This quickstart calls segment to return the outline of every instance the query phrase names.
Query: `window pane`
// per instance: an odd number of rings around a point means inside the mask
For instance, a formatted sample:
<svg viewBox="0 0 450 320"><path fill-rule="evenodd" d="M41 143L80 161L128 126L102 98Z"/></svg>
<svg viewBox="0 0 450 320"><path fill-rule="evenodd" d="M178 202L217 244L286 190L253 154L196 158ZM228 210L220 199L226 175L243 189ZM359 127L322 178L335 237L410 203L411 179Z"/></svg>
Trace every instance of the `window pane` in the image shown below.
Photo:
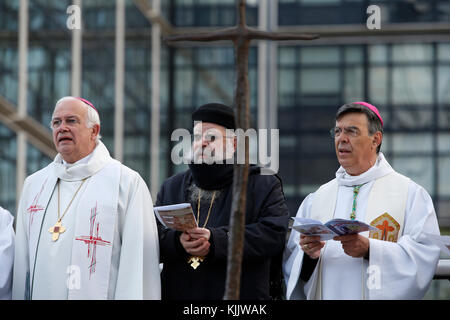
<svg viewBox="0 0 450 320"><path fill-rule="evenodd" d="M387 62L387 46L385 45L370 45L368 49L369 57L369 61L373 63L383 63Z"/></svg>
<svg viewBox="0 0 450 320"><path fill-rule="evenodd" d="M321 185L329 181L335 177L335 171L339 168L339 164L334 154L330 154L329 156L322 156L320 157L316 156L312 162L311 159L302 159L297 161L297 166L299 166L300 171L300 175L302 178L301 184L302 192L305 195L310 192L315 190Z"/></svg>
<svg viewBox="0 0 450 320"><path fill-rule="evenodd" d="M450 225L450 200L442 200L438 201L437 206L438 222L440 226L446 226Z"/></svg>
<svg viewBox="0 0 450 320"><path fill-rule="evenodd" d="M336 93L339 92L339 69L335 68L330 68L328 69L305 69L301 71L300 86L300 92L305 95L310 94Z"/></svg>
<svg viewBox="0 0 450 320"><path fill-rule="evenodd" d="M364 100L363 83L364 85L363 73L363 69L358 67L359 68L346 68L345 74L344 101L357 101Z"/></svg>
<svg viewBox="0 0 450 320"><path fill-rule="evenodd" d="M406 134L392 134L393 142L393 152L431 152L433 149L433 142L431 134L417 133L408 133Z"/></svg>
<svg viewBox="0 0 450 320"><path fill-rule="evenodd" d="M439 128L446 129L447 131L449 127L450 129L450 108L448 107L444 108L446 109L440 110L438 112L438 120Z"/></svg>
<svg viewBox="0 0 450 320"><path fill-rule="evenodd" d="M290 70L282 69L279 73L279 82L278 87L279 93L279 102L280 106L287 106L295 104L296 83L295 78L296 80L296 70L288 69Z"/></svg>
<svg viewBox="0 0 450 320"><path fill-rule="evenodd" d="M324 134L320 135L316 134L302 134L302 135L298 142L298 148L301 153L319 154L334 153L334 139L328 134Z"/></svg>
<svg viewBox="0 0 450 320"><path fill-rule="evenodd" d="M302 48L301 53L301 62L306 64L311 63L339 63L339 48L335 47L311 47L309 48Z"/></svg>
<svg viewBox="0 0 450 320"><path fill-rule="evenodd" d="M284 64L293 64L297 62L298 62L296 48L290 47L280 47L279 50L278 59L279 57L279 63Z"/></svg>
<svg viewBox="0 0 450 320"><path fill-rule="evenodd" d="M18 58L17 46L10 45L6 47L7 46L0 45L0 94L7 99L14 103L18 102L17 101L18 89L17 72Z"/></svg>
<svg viewBox="0 0 450 320"><path fill-rule="evenodd" d="M438 60L441 61L450 61L450 43L446 43L442 44L438 44Z"/></svg>
<svg viewBox="0 0 450 320"><path fill-rule="evenodd" d="M297 137L293 135L283 135L285 136L281 136L279 142L280 149L286 148L287 150L291 148L296 148L297 142Z"/></svg>
<svg viewBox="0 0 450 320"><path fill-rule="evenodd" d="M433 114L432 110L422 110L423 108L419 106L415 108L400 107L393 110L393 118L390 124L392 128L399 129L418 129L429 130L433 123Z"/></svg>
<svg viewBox="0 0 450 320"><path fill-rule="evenodd" d="M411 104L418 105L423 104L424 106L432 104L432 71L431 67L393 67L393 92L392 99L394 104Z"/></svg>
<svg viewBox="0 0 450 320"><path fill-rule="evenodd" d="M342 1L340 0L300 0L300 3L310 5L321 5L334 4L338 4Z"/></svg>
<svg viewBox="0 0 450 320"><path fill-rule="evenodd" d="M191 103L193 90L193 82L194 84L193 74L192 70L179 70L176 77L175 82L176 82L175 86L177 89L175 93L176 96L175 101L177 106L184 106Z"/></svg>
<svg viewBox="0 0 450 320"><path fill-rule="evenodd" d="M434 164L431 157L411 157L395 156L392 163L393 168L400 173L410 178L417 183L426 189L430 194L434 194L433 174L432 176Z"/></svg>
<svg viewBox="0 0 450 320"><path fill-rule="evenodd" d="M394 62L430 62L432 59L432 46L429 44L401 44L397 45L392 45L392 58Z"/></svg>
<svg viewBox="0 0 450 320"><path fill-rule="evenodd" d="M369 91L370 101L375 104L387 104L388 100L388 69L385 67L371 67L369 75Z"/></svg>
<svg viewBox="0 0 450 320"><path fill-rule="evenodd" d="M450 66L440 66L438 69L438 102L441 104L450 104ZM449 54L450 56L450 51Z"/></svg>
<svg viewBox="0 0 450 320"><path fill-rule="evenodd" d="M361 47L347 47L345 50L345 62L348 63L362 63L363 59L363 53Z"/></svg>
<svg viewBox="0 0 450 320"><path fill-rule="evenodd" d="M281 108L283 109L279 110L278 117L279 127L282 128L282 133L286 130L298 130L300 124L298 120L298 111L293 108Z"/></svg>
<svg viewBox="0 0 450 320"><path fill-rule="evenodd" d="M2 151L2 155L0 163L0 203L3 208L10 210L14 215L16 195L16 162L15 158L16 152L16 134L0 122L0 147Z"/></svg>
<svg viewBox="0 0 450 320"><path fill-rule="evenodd" d="M438 194L440 196L450 196L450 179L447 178L450 177L450 157L440 157L438 162L439 168L439 173Z"/></svg>
<svg viewBox="0 0 450 320"><path fill-rule="evenodd" d="M442 133L438 135L437 139L438 151L441 152L450 152L450 135L449 133L443 134Z"/></svg>
<svg viewBox="0 0 450 320"><path fill-rule="evenodd" d="M222 101L227 104L232 101L234 76L234 72L232 68L227 68L227 70L222 69L210 69L206 72L200 73L200 81L198 85L198 98L202 103L206 103L210 101ZM250 70L249 78L250 83L255 83L251 78L251 72ZM255 101L254 99L251 100Z"/></svg>

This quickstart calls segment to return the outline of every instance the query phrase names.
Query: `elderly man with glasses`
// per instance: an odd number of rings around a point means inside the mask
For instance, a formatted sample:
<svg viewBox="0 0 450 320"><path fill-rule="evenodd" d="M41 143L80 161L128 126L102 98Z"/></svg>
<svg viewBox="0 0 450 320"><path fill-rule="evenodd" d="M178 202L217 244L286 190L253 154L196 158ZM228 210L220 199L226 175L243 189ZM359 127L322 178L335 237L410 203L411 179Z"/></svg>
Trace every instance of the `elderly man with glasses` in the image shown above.
<svg viewBox="0 0 450 320"><path fill-rule="evenodd" d="M140 175L111 157L108 150L100 139L100 119L98 111L90 101L77 97L65 97L56 102L51 121L54 143L58 153L52 163L28 177L25 181L17 214L17 222L13 285L13 299L61 300L72 299L94 300L113 299L160 299L159 252L156 222L152 212L152 200L145 182Z"/></svg>
<svg viewBox="0 0 450 320"><path fill-rule="evenodd" d="M363 221L376 229L371 231L334 237L331 241L320 241L320 237L308 236L292 230L284 255L283 267L288 299L421 299L429 288L439 257L439 248L433 245L425 234L440 234L432 200L425 189L410 179L396 172L389 164L380 149L383 137L383 120L377 108L367 102L355 102L343 105L337 112L335 126L331 131L334 141L337 158L341 166L336 173L336 178L320 187L317 191L307 196L298 210L297 217L314 219L324 223L334 218Z"/></svg>

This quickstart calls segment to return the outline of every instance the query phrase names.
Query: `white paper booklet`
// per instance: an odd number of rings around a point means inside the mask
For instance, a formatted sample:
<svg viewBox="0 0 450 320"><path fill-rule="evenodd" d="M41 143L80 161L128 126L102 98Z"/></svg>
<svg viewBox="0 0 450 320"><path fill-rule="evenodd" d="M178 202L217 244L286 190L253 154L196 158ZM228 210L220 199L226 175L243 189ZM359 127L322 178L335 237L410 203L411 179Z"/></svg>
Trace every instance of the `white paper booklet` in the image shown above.
<svg viewBox="0 0 450 320"><path fill-rule="evenodd" d="M311 236L320 236L320 241L329 240L337 236L352 234L368 231L374 231L379 230L363 222L357 220L335 219L329 221L324 224L317 220L310 219L304 218L294 217L294 224L292 228L304 235Z"/></svg>
<svg viewBox="0 0 450 320"><path fill-rule="evenodd" d="M178 204L170 205L154 207L154 212L158 219L162 224L168 228L180 231L185 231L194 228L198 226L190 203L182 203Z"/></svg>

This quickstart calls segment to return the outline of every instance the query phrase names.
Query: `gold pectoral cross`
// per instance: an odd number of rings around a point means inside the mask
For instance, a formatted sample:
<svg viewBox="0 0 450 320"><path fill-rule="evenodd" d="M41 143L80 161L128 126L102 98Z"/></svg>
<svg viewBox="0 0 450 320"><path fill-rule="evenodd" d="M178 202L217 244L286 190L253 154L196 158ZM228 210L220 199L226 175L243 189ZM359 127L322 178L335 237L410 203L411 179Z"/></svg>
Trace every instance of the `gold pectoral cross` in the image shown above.
<svg viewBox="0 0 450 320"><path fill-rule="evenodd" d="M200 264L200 263L204 261L204 257L198 256L191 256L188 261L188 265L189 263L193 269L197 269L197 268Z"/></svg>
<svg viewBox="0 0 450 320"><path fill-rule="evenodd" d="M62 220L58 220L54 226L48 229L49 232L52 233L52 241L54 242L58 240L60 234L65 232L66 228L62 226L61 221Z"/></svg>

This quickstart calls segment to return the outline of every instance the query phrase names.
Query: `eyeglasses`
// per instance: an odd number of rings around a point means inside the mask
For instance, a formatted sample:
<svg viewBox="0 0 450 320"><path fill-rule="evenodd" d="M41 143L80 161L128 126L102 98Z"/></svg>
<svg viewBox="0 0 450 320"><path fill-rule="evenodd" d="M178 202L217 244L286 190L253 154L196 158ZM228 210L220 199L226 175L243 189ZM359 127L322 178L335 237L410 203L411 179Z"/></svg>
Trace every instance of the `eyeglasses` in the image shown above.
<svg viewBox="0 0 450 320"><path fill-rule="evenodd" d="M330 129L330 133L331 137L336 138L340 136L343 131L345 135L351 137L356 137L360 135L360 131L358 128L354 127L341 128L337 127L334 127Z"/></svg>
<svg viewBox="0 0 450 320"><path fill-rule="evenodd" d="M67 127L68 126L73 126L80 123L80 120L76 117L69 117L63 120L58 118L52 119L50 123L50 127L53 129L57 129L64 121Z"/></svg>

